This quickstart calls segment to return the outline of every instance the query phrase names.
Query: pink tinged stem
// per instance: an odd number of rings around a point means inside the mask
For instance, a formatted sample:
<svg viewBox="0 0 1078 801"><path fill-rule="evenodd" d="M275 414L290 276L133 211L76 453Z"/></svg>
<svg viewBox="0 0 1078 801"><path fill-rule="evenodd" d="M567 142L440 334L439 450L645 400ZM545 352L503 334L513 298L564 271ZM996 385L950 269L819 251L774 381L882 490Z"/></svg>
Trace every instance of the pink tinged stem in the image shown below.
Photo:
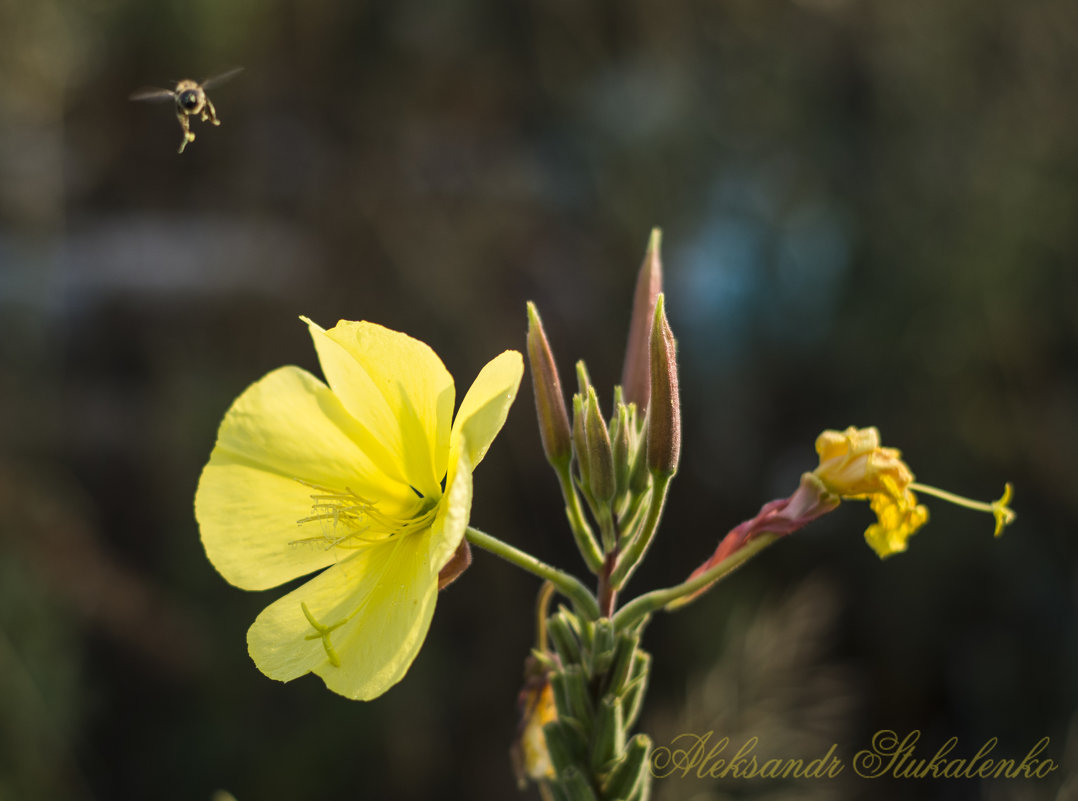
<svg viewBox="0 0 1078 801"><path fill-rule="evenodd" d="M780 537L790 534L836 508L840 502L838 497L828 492L817 478L810 473L806 473L802 477L799 487L790 497L772 501L764 505L755 517L740 524L726 535L720 542L713 555L692 573L686 581L691 581L719 565L764 533ZM678 600L679 606L694 599L713 586L713 582Z"/></svg>

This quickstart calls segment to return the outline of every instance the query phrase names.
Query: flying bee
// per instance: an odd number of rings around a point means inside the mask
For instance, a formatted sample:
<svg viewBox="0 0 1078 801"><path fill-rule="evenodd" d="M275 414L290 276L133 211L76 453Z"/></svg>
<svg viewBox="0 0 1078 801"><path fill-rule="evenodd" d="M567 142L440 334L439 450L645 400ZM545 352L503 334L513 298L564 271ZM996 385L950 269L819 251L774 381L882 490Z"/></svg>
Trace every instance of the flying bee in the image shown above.
<svg viewBox="0 0 1078 801"><path fill-rule="evenodd" d="M202 122L209 122L215 126L220 125L215 108L205 91L224 82L239 74L243 67L238 67L205 80L200 83L187 79L179 81L173 90L152 87L138 90L130 95L129 100L136 101L160 102L171 100L175 102L177 118L183 132L183 139L177 151L182 154L187 144L195 139L195 133L190 130L189 118L198 115Z"/></svg>

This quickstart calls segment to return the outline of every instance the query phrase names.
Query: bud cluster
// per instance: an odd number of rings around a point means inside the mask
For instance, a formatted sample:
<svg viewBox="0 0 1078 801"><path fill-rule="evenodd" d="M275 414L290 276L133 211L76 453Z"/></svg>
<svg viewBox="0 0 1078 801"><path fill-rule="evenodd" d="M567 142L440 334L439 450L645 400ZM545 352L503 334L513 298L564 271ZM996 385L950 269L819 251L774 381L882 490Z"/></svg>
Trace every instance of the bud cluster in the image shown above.
<svg viewBox="0 0 1078 801"><path fill-rule="evenodd" d="M598 577L598 619L585 619L565 608L548 617L543 601L540 613L541 642L532 656L545 670L544 684L532 678L528 699L541 699L547 689L554 705L535 702L523 714L518 753L519 774L544 782L551 797L567 801L646 800L651 793L647 757L651 742L646 735L628 736L643 704L651 658L638 647L642 625L617 626L613 618L617 594L643 557L657 529L671 478L675 475L680 449L680 416L674 339L667 321L661 288L660 231L653 231L637 283L621 387L615 387L610 415L604 415L600 398L583 361L576 362L577 389L567 407L553 353L534 304L528 304L527 348L544 453L559 479L569 524L587 566ZM547 749L527 760L527 733L541 728Z"/></svg>
<svg viewBox="0 0 1078 801"><path fill-rule="evenodd" d="M640 714L652 657L639 648L640 629L616 632L610 620L584 621L562 606L548 621L548 632L554 650L535 655L547 666L557 717L542 727L555 777L547 784L555 799L599 801L643 801L650 793L650 775L646 758L652 744L647 735L626 736Z"/></svg>
<svg viewBox="0 0 1078 801"><path fill-rule="evenodd" d="M604 416L601 403L583 360L576 365L578 391L572 397L570 418L553 354L534 303L528 305L529 324L527 346L544 455L559 476L571 529L587 565L600 579L600 593L612 607L614 593L634 569L656 530L669 480L675 474L680 450L680 421L675 344L666 316L661 287L660 231L653 231L637 283L623 375L623 385L615 388L611 416ZM599 536L583 514L582 497Z"/></svg>

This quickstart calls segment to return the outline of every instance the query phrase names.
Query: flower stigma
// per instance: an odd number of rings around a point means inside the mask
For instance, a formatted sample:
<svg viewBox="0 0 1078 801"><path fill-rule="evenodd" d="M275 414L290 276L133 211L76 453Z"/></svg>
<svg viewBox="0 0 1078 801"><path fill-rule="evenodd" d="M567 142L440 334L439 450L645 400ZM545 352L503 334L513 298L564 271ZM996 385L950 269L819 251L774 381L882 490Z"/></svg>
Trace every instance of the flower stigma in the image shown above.
<svg viewBox="0 0 1078 801"><path fill-rule="evenodd" d="M307 635L304 640L321 639L323 647L331 664L335 667L340 667L340 659L331 642L330 635L333 630L345 624L348 618L329 626L321 625L310 611L306 603L301 602L301 610L308 621L315 630L315 634Z"/></svg>

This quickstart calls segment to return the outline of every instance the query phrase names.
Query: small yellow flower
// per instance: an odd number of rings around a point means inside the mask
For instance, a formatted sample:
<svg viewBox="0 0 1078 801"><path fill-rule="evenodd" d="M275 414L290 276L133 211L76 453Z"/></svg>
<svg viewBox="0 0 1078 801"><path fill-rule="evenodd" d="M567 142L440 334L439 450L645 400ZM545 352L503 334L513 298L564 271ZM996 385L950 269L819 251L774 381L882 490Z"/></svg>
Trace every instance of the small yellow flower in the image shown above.
<svg viewBox="0 0 1078 801"><path fill-rule="evenodd" d="M227 411L195 494L195 512L208 558L227 581L245 590L266 590L317 570L321 573L263 610L247 633L249 652L260 671L285 682L314 671L334 692L363 701L378 696L401 679L416 656L428 630L437 597L438 575L460 545L468 522L472 495L471 474L503 424L524 370L520 353L506 351L484 366L453 419L455 389L452 378L431 348L405 335L371 323L342 321L328 332L306 319L328 386L299 367L280 367L249 387Z"/></svg>
<svg viewBox="0 0 1078 801"><path fill-rule="evenodd" d="M903 489L913 481L913 474L901 459L901 453L897 449L881 447L879 431L874 427L859 429L851 426L843 432L828 430L820 434L816 442L816 449L820 459L820 465L814 472L827 486L831 492L844 497L867 497L883 490L882 477L889 476L897 488Z"/></svg>
<svg viewBox="0 0 1078 801"><path fill-rule="evenodd" d="M558 719L552 687L548 680L537 686L526 688L522 695L522 706L524 710L523 727L519 738L523 774L534 781L547 780L555 778L555 772L547 746L543 726Z"/></svg>
<svg viewBox="0 0 1078 801"><path fill-rule="evenodd" d="M868 499L879 520L865 531L865 539L882 559L906 550L908 540L928 519L928 510L918 503L914 490L943 499L964 507L992 513L995 519L995 537L1000 536L1004 527L1015 520L1016 514L1008 507L1012 494L1011 484L1006 484L1003 496L990 504L968 499L934 487L918 483L897 449L881 447L879 433L875 427L860 429L851 426L842 432L827 430L819 436L815 445L821 462L813 474L822 481L828 491L845 499Z"/></svg>
<svg viewBox="0 0 1078 801"><path fill-rule="evenodd" d="M814 473L824 484L829 491L845 499L868 499L879 520L865 531L866 541L882 559L906 550L908 540L928 519L927 508L918 504L916 496L910 489L914 477L897 449L881 447L879 432L875 427L860 429L851 426L843 432L830 430L822 432L815 444L821 462Z"/></svg>

